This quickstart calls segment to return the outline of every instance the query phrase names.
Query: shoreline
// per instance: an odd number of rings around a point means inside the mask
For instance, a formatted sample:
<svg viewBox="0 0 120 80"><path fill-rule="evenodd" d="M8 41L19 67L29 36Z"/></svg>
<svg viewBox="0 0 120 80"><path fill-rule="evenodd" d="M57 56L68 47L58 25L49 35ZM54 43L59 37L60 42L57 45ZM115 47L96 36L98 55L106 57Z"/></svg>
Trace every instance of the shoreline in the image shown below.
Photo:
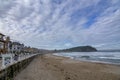
<svg viewBox="0 0 120 80"><path fill-rule="evenodd" d="M103 64L101 63L106 64L115 65L120 66L120 61L119 63L115 62L104 61L96 60L89 59L79 58L75 58L72 56L68 56L60 55L56 53L57 54L52 54L55 56L59 56L57 57L61 56L59 57L65 57L75 60L86 62L96 63L100 63Z"/></svg>
<svg viewBox="0 0 120 80"><path fill-rule="evenodd" d="M51 54L54 56L67 58L77 61L84 62L93 63L106 65L111 65L120 66L120 64L108 62L99 61L95 61L89 60L91 61L87 60L81 60L83 59L79 60L81 59L77 60L79 59L74 59L70 57L62 56Z"/></svg>
<svg viewBox="0 0 120 80"><path fill-rule="evenodd" d="M33 60L29 66L18 74L15 78L15 80L120 80L120 66L112 65L113 64L96 63L86 62L75 60L65 57L57 56L51 54L47 54L45 55L39 56Z"/></svg>

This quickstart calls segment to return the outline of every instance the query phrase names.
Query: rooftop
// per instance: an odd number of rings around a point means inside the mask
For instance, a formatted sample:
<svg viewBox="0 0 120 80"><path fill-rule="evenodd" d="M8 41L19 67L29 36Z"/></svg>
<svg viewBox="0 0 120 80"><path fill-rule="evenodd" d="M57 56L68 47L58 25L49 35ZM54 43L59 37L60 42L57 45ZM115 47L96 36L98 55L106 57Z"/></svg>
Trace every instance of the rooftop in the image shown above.
<svg viewBox="0 0 120 80"><path fill-rule="evenodd" d="M0 33L0 35L5 36L4 34Z"/></svg>

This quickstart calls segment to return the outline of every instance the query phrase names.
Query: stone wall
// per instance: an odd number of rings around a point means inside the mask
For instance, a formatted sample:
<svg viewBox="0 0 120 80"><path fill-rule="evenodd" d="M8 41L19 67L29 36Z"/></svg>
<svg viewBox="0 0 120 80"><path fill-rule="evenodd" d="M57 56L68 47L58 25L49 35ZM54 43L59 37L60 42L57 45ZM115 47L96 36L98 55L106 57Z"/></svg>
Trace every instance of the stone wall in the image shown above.
<svg viewBox="0 0 120 80"><path fill-rule="evenodd" d="M33 57L28 58L24 60L20 61L19 62L9 66L9 67L6 68L0 71L0 80L15 80L13 78L22 70L29 65L29 63L37 56L33 56Z"/></svg>

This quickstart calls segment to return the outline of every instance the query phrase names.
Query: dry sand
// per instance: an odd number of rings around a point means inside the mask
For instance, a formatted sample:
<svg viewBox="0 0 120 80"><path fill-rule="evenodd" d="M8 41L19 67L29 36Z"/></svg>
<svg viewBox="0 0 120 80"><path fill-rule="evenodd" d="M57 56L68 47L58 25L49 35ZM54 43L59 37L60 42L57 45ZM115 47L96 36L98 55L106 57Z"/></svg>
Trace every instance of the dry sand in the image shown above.
<svg viewBox="0 0 120 80"><path fill-rule="evenodd" d="M73 60L68 58L55 56L48 54L47 55L39 56L35 58L27 68L20 72L20 74L18 74L15 78L15 80L120 80L120 66L111 65L98 63L85 62Z"/></svg>

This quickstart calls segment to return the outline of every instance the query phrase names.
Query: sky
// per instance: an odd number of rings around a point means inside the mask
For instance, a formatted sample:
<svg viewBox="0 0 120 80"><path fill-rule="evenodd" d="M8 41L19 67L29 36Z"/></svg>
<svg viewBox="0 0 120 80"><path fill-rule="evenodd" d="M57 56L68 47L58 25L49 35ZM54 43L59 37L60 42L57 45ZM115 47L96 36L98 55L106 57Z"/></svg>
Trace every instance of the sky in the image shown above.
<svg viewBox="0 0 120 80"><path fill-rule="evenodd" d="M90 45L97 48L98 49L120 49L120 0L0 0L0 32L8 36L10 36L11 40L18 41L25 44L25 45L34 47L42 49L59 49L68 48L76 46L81 46Z"/></svg>

